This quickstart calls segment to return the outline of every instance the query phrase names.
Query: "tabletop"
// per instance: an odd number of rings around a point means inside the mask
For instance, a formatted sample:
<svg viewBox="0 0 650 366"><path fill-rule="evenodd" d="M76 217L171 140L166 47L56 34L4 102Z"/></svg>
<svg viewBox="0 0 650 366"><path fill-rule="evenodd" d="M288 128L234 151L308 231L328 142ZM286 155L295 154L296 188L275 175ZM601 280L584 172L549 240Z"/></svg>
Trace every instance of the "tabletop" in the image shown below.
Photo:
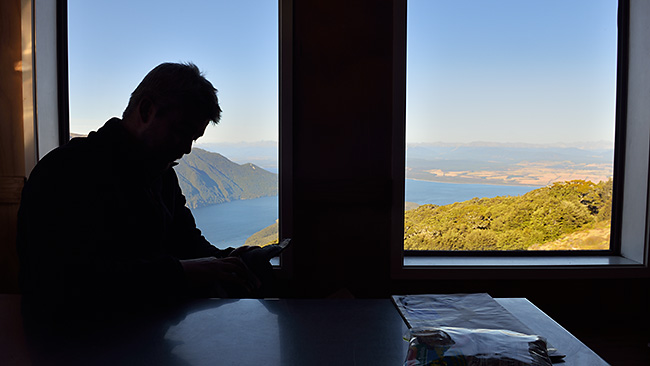
<svg viewBox="0 0 650 366"><path fill-rule="evenodd" d="M75 364L112 365L171 365L178 366L231 365L403 365L408 343L402 339L408 329L390 299L235 299L208 299L192 302L171 313L114 327L111 331L80 334L73 340L52 333L35 337L30 329L23 329L20 314L20 296L0 294L0 364L23 365ZM566 354L564 365L607 365L602 359L526 299L520 298L503 298L496 301Z"/></svg>
<svg viewBox="0 0 650 366"><path fill-rule="evenodd" d="M605 361L559 324L528 300L524 298L494 298L498 303L530 328L534 332L544 337L562 353L566 355L565 360L561 365L609 365Z"/></svg>

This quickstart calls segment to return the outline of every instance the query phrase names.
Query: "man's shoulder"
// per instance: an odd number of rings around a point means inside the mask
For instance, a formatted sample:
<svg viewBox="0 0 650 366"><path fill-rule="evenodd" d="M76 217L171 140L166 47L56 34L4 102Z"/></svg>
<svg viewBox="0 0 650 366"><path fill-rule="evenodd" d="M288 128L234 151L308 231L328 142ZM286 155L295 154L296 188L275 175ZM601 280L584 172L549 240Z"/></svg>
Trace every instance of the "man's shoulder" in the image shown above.
<svg viewBox="0 0 650 366"><path fill-rule="evenodd" d="M92 174L106 169L113 159L112 148L113 143L107 138L105 133L97 132L92 132L87 136L73 138L65 144L52 150L43 157L38 163L30 175L30 179L37 179L49 176L53 174L59 179L65 180L67 176L72 179L80 174Z"/></svg>
<svg viewBox="0 0 650 366"><path fill-rule="evenodd" d="M53 150L42 159L43 162L54 163L62 161L66 162L71 161L85 162L105 158L110 158L113 154L114 146L121 144L115 136L119 134L115 130L119 128L119 119L113 118L105 123L101 128L96 131L91 132L86 136L78 136L73 138L63 145Z"/></svg>
<svg viewBox="0 0 650 366"><path fill-rule="evenodd" d="M57 169L72 170L76 167L82 166L88 168L94 160L97 160L100 155L100 149L96 146L94 146L93 142L86 137L76 137L65 144L52 150L43 157L38 163L35 170L42 170Z"/></svg>

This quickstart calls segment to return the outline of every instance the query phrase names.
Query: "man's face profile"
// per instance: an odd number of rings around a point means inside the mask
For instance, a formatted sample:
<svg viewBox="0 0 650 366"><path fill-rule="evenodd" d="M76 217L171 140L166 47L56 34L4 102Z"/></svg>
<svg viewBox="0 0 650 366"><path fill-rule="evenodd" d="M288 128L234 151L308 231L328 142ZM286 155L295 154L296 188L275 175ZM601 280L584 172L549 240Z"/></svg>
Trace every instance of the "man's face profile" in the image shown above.
<svg viewBox="0 0 650 366"><path fill-rule="evenodd" d="M178 108L160 108L152 106L147 116L146 120L143 120L144 128L141 139L145 147L152 158L156 163L166 166L185 155L190 153L194 141L203 135L209 123L207 120L203 121L199 120L190 113L185 113Z"/></svg>

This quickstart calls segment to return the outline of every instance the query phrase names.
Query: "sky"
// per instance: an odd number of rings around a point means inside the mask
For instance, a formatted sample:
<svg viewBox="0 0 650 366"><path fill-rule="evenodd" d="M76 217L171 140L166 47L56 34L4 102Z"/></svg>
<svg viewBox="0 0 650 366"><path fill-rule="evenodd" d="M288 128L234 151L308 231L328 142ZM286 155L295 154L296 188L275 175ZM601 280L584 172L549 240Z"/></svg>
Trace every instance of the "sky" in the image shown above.
<svg viewBox="0 0 650 366"><path fill-rule="evenodd" d="M209 126L199 143L277 140L278 118L278 6L276 1L260 0L186 0L181 2L169 0L144 1L122 0L69 0L69 70L71 132L86 133L99 127L109 118L121 115L128 102L131 93L147 72L162 62L194 62L218 90L218 96L223 113L219 126Z"/></svg>
<svg viewBox="0 0 650 366"><path fill-rule="evenodd" d="M471 142L476 141L542 143L613 140L616 66L616 0L409 0L407 27L407 142ZM219 126L210 126L198 143L278 141L278 4L270 0L190 0L184 1L68 0L71 132L85 133L98 128L110 117L121 115L133 90L146 73L161 62L195 62L215 86L224 112Z"/></svg>
<svg viewBox="0 0 650 366"><path fill-rule="evenodd" d="M617 4L616 0L410 0L407 6L407 142L470 142L474 141L535 143L539 144L586 141L613 141L616 76L616 24Z"/></svg>

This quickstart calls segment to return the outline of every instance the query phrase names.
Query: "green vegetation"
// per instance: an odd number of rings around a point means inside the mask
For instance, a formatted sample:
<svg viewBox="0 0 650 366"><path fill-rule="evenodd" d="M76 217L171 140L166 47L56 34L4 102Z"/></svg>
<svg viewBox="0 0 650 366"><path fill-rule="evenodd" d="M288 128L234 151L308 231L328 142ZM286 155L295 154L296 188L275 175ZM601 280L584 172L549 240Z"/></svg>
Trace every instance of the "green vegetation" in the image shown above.
<svg viewBox="0 0 650 366"><path fill-rule="evenodd" d="M490 198L477 198L444 206L430 205L408 205L417 208L406 210L405 217L404 250L600 250L608 248L611 209L612 205L612 179L598 183L581 180L555 183L549 186L537 189L520 196L509 196ZM278 221L248 238L245 245L267 245L278 241Z"/></svg>
<svg viewBox="0 0 650 366"><path fill-rule="evenodd" d="M245 245L256 246L263 246L271 244L276 244L279 242L278 235L278 219L275 223L259 231L245 240Z"/></svg>
<svg viewBox="0 0 650 366"><path fill-rule="evenodd" d="M590 242L585 247L575 243L570 249L599 248L594 243L596 236L589 234L609 226L612 203L612 180L597 183L581 180L554 183L519 196L510 196L491 198L475 198L468 201L442 206L427 204L405 212L404 250L515 250L542 249L541 245L545 243L562 242L562 238L570 236L572 241L581 236Z"/></svg>

